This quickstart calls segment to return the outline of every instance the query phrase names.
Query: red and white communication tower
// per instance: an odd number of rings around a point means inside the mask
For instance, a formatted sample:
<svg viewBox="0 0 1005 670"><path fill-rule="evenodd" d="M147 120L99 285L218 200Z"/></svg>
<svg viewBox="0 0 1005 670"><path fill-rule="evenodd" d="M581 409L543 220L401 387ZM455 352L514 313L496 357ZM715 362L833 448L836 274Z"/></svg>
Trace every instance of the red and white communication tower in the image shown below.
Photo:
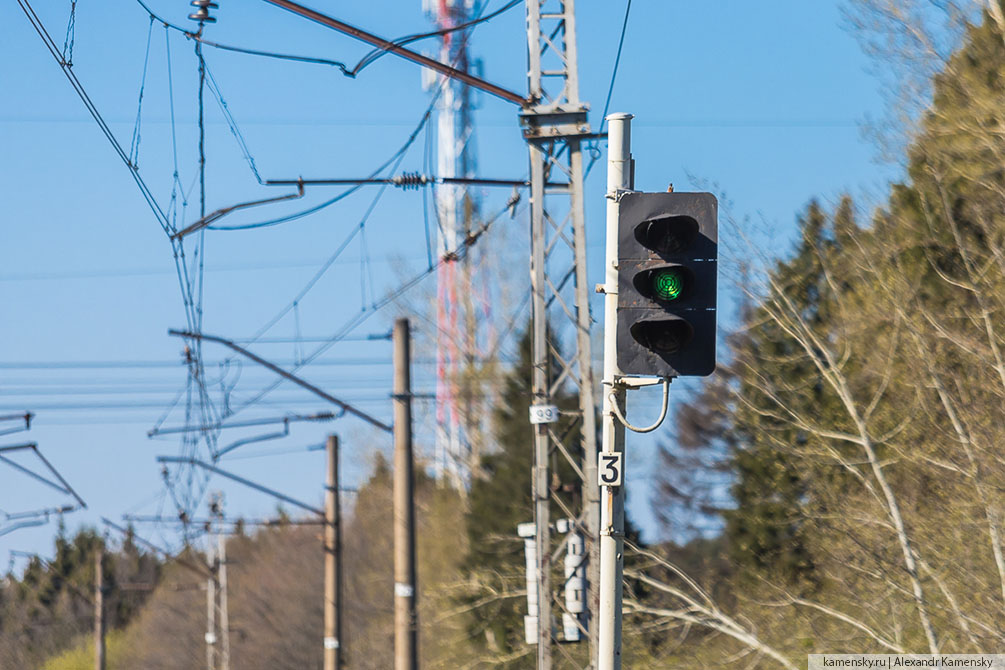
<svg viewBox="0 0 1005 670"><path fill-rule="evenodd" d="M475 405L478 400L470 375L479 358L479 333L491 319L488 282L478 276L481 272L479 258L467 253L464 258L440 265L437 278L437 431L435 449L435 469L438 478L448 480L460 489L467 486L473 461L477 456L480 420ZM476 176L477 166L473 119L473 92L465 83L424 70L426 89L438 97L436 108L436 176L469 178ZM480 220L479 195L474 188L461 184L442 184L435 188L434 200L438 221L437 249L440 255L455 250ZM422 0L424 10L439 30L448 30L473 19L481 10L484 0ZM469 28L444 33L441 38L438 60L464 71L470 71L473 64L469 56Z"/></svg>

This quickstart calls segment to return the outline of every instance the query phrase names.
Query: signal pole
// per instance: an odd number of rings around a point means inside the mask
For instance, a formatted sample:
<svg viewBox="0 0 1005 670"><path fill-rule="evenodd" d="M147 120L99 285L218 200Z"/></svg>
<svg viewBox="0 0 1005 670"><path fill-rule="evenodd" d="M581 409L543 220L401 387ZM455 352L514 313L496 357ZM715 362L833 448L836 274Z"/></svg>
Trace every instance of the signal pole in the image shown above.
<svg viewBox="0 0 1005 670"><path fill-rule="evenodd" d="M394 454L393 492L395 621L394 636L394 670L418 670L416 590L415 525L411 395L410 364L410 333L408 320L403 318L395 321L392 337L393 346Z"/></svg>
<svg viewBox="0 0 1005 670"><path fill-rule="evenodd" d="M615 403L624 414L625 388L620 385L617 359L619 198L622 192L633 189L630 126L632 114L612 114L608 116L608 155L604 305L604 344L602 438L601 461L615 465L617 476L607 480L619 485L602 485L601 492L599 630L597 670L620 670L622 657L622 591L624 536L624 512L623 459L625 428L615 415ZM609 474L606 466L599 475Z"/></svg>
<svg viewBox="0 0 1005 670"><path fill-rule="evenodd" d="M325 563L324 586L324 670L337 670L341 667L342 645L341 625L343 600L342 589L341 520L340 512L338 458L338 436L329 434L327 441L327 462L328 466L325 501L325 539L324 543Z"/></svg>

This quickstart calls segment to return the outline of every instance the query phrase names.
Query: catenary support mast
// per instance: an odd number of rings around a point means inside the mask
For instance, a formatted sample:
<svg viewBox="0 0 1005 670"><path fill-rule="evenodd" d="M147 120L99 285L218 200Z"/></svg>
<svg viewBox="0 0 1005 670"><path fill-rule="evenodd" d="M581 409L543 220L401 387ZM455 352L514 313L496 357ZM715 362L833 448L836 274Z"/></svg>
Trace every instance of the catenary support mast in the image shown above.
<svg viewBox="0 0 1005 670"><path fill-rule="evenodd" d="M393 353L394 444L393 500L394 564L394 670L418 670L418 625L416 601L416 552L414 493L414 472L410 359L411 347L409 321L403 318L396 320L392 331Z"/></svg>
<svg viewBox="0 0 1005 670"><path fill-rule="evenodd" d="M524 133L529 145L531 185L531 258L533 333L533 405L550 405L560 389L575 389L579 406L571 412L575 427L552 422L535 424L534 446L533 493L536 526L538 610L538 670L549 670L552 658L552 605L557 602L549 579L552 566L551 509L554 504L573 519L587 541L588 589L586 618L566 612L576 624L589 630L590 658L595 658L596 633L599 497L596 474L597 458L596 409L590 338L591 320L587 287L582 142L591 137L586 105L579 100L574 0L527 0L528 64L529 98L534 102L520 114ZM568 459L581 478L580 510L552 489L548 463L555 452ZM546 185L561 176L568 185L564 190L550 190ZM573 335L559 345L555 337Z"/></svg>
<svg viewBox="0 0 1005 670"><path fill-rule="evenodd" d="M335 435L329 435L326 442L327 468L325 500L324 543L324 605L323 616L324 636L323 643L324 655L323 660L324 670L340 670L341 666L343 641L341 632L343 599L342 588L341 522L339 484L339 438Z"/></svg>

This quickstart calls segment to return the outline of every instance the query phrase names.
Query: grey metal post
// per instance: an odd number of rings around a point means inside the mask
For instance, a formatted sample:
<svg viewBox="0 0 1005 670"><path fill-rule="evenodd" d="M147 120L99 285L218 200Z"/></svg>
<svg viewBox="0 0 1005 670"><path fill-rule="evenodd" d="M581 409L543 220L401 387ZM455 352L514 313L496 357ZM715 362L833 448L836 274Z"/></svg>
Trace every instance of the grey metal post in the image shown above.
<svg viewBox="0 0 1005 670"><path fill-rule="evenodd" d="M395 321L392 337L393 344L394 452L393 502L394 534L394 561L395 631L394 640L395 670L418 670L416 592L415 527L411 395L410 370L410 342L409 323L407 319L399 319Z"/></svg>
<svg viewBox="0 0 1005 670"><path fill-rule="evenodd" d="M106 666L105 627L104 596L103 571L104 543L99 539L96 553L95 562L94 623L95 670L105 670Z"/></svg>
<svg viewBox="0 0 1005 670"><path fill-rule="evenodd" d="M325 524L324 547L325 560L324 579L324 670L338 670L341 664L342 643L341 622L342 595L341 590L341 523L339 499L338 450L338 436L329 435L327 441L327 472L325 502Z"/></svg>
<svg viewBox="0 0 1005 670"><path fill-rule="evenodd" d="M618 288L618 221L620 192L632 188L630 114L612 114L607 117L609 125L606 226L605 284L604 289L604 341L602 450L604 454L623 453L625 429L614 413L614 403L624 410L625 390L619 383L616 348ZM599 638L597 670L620 670L622 658L622 591L624 536L624 485L601 487L600 574Z"/></svg>

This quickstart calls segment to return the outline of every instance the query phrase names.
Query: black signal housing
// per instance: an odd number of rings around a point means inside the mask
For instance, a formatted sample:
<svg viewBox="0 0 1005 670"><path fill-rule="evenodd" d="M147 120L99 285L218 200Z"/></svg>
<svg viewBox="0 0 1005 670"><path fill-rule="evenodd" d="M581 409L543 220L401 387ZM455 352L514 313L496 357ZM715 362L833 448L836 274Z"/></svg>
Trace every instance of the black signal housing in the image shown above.
<svg viewBox="0 0 1005 670"><path fill-rule="evenodd" d="M623 194L620 201L618 270L619 278L617 349L619 370L626 375L673 377L682 376L707 376L715 370L717 280L717 199L710 193L631 193Z"/></svg>

